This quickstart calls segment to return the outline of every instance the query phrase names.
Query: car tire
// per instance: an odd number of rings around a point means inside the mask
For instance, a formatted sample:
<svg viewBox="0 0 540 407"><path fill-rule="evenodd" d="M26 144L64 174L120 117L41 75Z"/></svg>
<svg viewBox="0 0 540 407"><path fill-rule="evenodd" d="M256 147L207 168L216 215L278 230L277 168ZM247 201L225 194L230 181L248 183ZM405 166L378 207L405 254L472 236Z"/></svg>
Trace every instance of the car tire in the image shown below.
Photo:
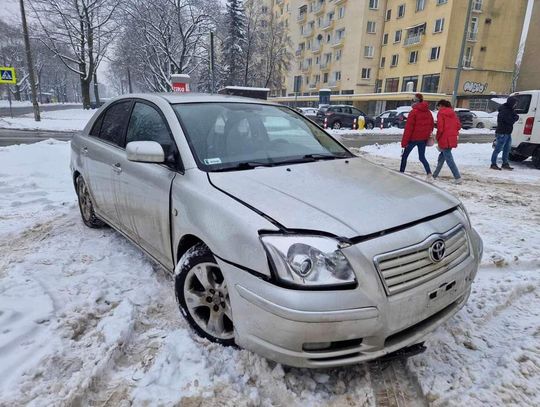
<svg viewBox="0 0 540 407"><path fill-rule="evenodd" d="M481 129L485 128L484 124L483 122L479 122L478 124L477 122L476 128Z"/></svg>
<svg viewBox="0 0 540 407"><path fill-rule="evenodd" d="M510 152L509 155L509 159L512 161L517 162L521 162L527 159L529 157L523 156L522 155L512 152Z"/></svg>
<svg viewBox="0 0 540 407"><path fill-rule="evenodd" d="M371 122L367 122L365 126L366 129L371 130L374 128L374 124Z"/></svg>
<svg viewBox="0 0 540 407"><path fill-rule="evenodd" d="M533 164L536 169L540 169L540 148L537 148L534 152L532 156L532 160Z"/></svg>
<svg viewBox="0 0 540 407"><path fill-rule="evenodd" d="M214 257L208 247L201 242L190 248L181 258L175 270L175 292L180 311L198 335L211 341L222 345L229 346L235 345L234 336L234 327L232 319L232 311L227 286L223 275Z"/></svg>
<svg viewBox="0 0 540 407"><path fill-rule="evenodd" d="M333 122L331 127L333 128L331 129L338 130L342 128L342 123L338 120Z"/></svg>
<svg viewBox="0 0 540 407"><path fill-rule="evenodd" d="M93 203L87 186L82 176L80 174L76 179L76 189L78 200L79 207L82 219L85 225L91 228L102 228L106 224L96 216L95 213Z"/></svg>

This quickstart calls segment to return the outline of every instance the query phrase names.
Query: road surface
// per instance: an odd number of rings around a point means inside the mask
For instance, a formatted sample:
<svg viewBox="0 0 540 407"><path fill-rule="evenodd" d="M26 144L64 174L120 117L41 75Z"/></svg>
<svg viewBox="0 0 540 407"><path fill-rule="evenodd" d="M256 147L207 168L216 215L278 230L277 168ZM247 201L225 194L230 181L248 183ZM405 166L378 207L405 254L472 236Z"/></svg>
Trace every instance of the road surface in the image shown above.
<svg viewBox="0 0 540 407"><path fill-rule="evenodd" d="M60 140L69 140L73 136L74 132L49 131L35 130L26 130L0 129L0 146L4 146L16 144L29 144L41 141L50 138L54 138ZM392 143L401 141L401 135L371 134L365 135L356 135L342 136L341 139L346 146L351 147L362 147L367 145ZM485 143L492 142L494 138L493 134L480 135L479 134L460 135L460 143Z"/></svg>
<svg viewBox="0 0 540 407"><path fill-rule="evenodd" d="M49 105L45 104L40 106L40 111L51 111L60 110L81 108L83 104L53 104ZM33 106L14 106L12 110L14 117L23 115L33 113ZM0 117L10 117L9 107L0 107Z"/></svg>

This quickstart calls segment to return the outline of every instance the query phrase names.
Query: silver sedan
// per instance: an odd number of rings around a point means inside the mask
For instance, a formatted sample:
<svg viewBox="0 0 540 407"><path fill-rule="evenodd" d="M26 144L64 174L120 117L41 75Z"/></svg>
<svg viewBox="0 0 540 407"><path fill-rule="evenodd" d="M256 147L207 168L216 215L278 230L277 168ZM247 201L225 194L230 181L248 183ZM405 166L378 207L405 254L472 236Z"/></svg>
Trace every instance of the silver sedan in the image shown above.
<svg viewBox="0 0 540 407"><path fill-rule="evenodd" d="M287 365L307 367L331 367L369 360L422 342L426 335L457 312L467 301L482 253L482 241L471 226L466 210L456 198L428 184L381 167L354 155L312 122L287 107L256 100L216 95L176 94L134 94L114 99L101 108L72 143L71 167L83 222L90 227L112 226L173 274L179 309L198 335L224 345L237 345Z"/></svg>

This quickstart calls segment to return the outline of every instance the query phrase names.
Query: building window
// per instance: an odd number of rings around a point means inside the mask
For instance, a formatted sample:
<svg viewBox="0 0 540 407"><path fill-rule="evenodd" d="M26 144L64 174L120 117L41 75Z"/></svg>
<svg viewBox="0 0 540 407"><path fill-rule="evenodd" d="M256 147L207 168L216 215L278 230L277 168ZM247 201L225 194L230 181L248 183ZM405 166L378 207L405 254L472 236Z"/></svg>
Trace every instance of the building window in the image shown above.
<svg viewBox="0 0 540 407"><path fill-rule="evenodd" d="M369 8L373 10L375 10L379 8L379 0L369 0Z"/></svg>
<svg viewBox="0 0 540 407"><path fill-rule="evenodd" d="M341 79L341 71L337 71L335 72L334 73L334 77L335 81L340 81Z"/></svg>
<svg viewBox="0 0 540 407"><path fill-rule="evenodd" d="M385 57L382 57L380 61L380 68L384 68L386 59Z"/></svg>
<svg viewBox="0 0 540 407"><path fill-rule="evenodd" d="M373 58L374 52L374 47L370 45L364 47L364 57L367 58Z"/></svg>
<svg viewBox="0 0 540 407"><path fill-rule="evenodd" d="M399 86L399 78L388 78L386 79L385 88L385 92L398 92Z"/></svg>
<svg viewBox="0 0 540 407"><path fill-rule="evenodd" d="M342 55L342 50L340 49L335 52L335 60L338 61L341 59Z"/></svg>
<svg viewBox="0 0 540 407"><path fill-rule="evenodd" d="M425 0L416 0L416 12L423 11L425 7Z"/></svg>
<svg viewBox="0 0 540 407"><path fill-rule="evenodd" d="M433 93L437 93L439 84L440 74L434 74L430 75L424 75L422 79L422 92Z"/></svg>
<svg viewBox="0 0 540 407"><path fill-rule="evenodd" d="M472 17L471 20L467 40L471 41L475 41L477 40L479 24L479 20L478 17Z"/></svg>
<svg viewBox="0 0 540 407"><path fill-rule="evenodd" d="M440 33L443 31L444 27L444 18L440 18L435 21L434 33Z"/></svg>
<svg viewBox="0 0 540 407"><path fill-rule="evenodd" d="M266 6L262 6L261 9L262 13L266 14L267 12L268 14L268 7Z"/></svg>
<svg viewBox="0 0 540 407"><path fill-rule="evenodd" d="M372 21L368 21L367 26L367 33L371 33L372 34L376 33L376 22Z"/></svg>
<svg viewBox="0 0 540 407"><path fill-rule="evenodd" d="M402 30L398 30L396 31L395 32L394 43L398 43L401 42L402 34Z"/></svg>
<svg viewBox="0 0 540 407"><path fill-rule="evenodd" d="M382 87L383 81L381 80L376 80L375 87L375 93L381 93L382 91Z"/></svg>
<svg viewBox="0 0 540 407"><path fill-rule="evenodd" d="M361 78L364 79L370 79L371 75L371 68L362 68Z"/></svg>
<svg viewBox="0 0 540 407"><path fill-rule="evenodd" d="M467 47L465 51L463 62L463 66L469 68L472 66L472 51L473 51L472 47Z"/></svg>
<svg viewBox="0 0 540 407"><path fill-rule="evenodd" d="M328 79L329 75L328 73L324 73L323 76L323 81L324 83L328 83Z"/></svg>
<svg viewBox="0 0 540 407"><path fill-rule="evenodd" d="M386 12L385 17L385 21L389 21L391 18L391 11L393 10L389 9Z"/></svg>
<svg viewBox="0 0 540 407"><path fill-rule="evenodd" d="M483 1L481 0L473 0L473 4L472 9L474 12L481 12L482 10Z"/></svg>
<svg viewBox="0 0 540 407"><path fill-rule="evenodd" d="M391 58L391 67L396 67L398 64L399 58L399 54L393 54Z"/></svg>
<svg viewBox="0 0 540 407"><path fill-rule="evenodd" d="M418 80L418 76L410 76L406 77L403 77L402 83L402 87L401 91L404 92L416 92L417 90ZM414 84L411 87L410 83Z"/></svg>
<svg viewBox="0 0 540 407"><path fill-rule="evenodd" d="M411 51L409 55L409 63L412 64L413 64L417 63L418 57L418 51Z"/></svg>
<svg viewBox="0 0 540 407"><path fill-rule="evenodd" d="M447 0L437 0L437 5L439 5L446 4L447 2Z"/></svg>
<svg viewBox="0 0 540 407"><path fill-rule="evenodd" d="M388 33L385 33L383 36L382 46L383 45L387 45L388 43Z"/></svg>
<svg viewBox="0 0 540 407"><path fill-rule="evenodd" d="M402 4L398 6L398 9L397 18L401 18L404 17L405 13L405 4Z"/></svg>
<svg viewBox="0 0 540 407"><path fill-rule="evenodd" d="M432 47L431 50L430 55L430 59L431 61L436 60L438 60L440 56L440 47Z"/></svg>
<svg viewBox="0 0 540 407"><path fill-rule="evenodd" d="M345 14L345 7L340 7L338 10L338 18L340 19L344 18Z"/></svg>

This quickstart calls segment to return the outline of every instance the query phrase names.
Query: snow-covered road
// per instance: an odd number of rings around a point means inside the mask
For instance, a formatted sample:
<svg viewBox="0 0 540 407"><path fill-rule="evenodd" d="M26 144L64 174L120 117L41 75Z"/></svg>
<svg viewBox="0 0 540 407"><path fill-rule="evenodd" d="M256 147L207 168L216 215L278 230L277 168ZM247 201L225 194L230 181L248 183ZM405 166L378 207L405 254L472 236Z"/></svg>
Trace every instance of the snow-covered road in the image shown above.
<svg viewBox="0 0 540 407"><path fill-rule="evenodd" d="M209 343L193 334L177 310L170 278L122 236L109 229L89 230L80 220L68 167L69 143L50 141L29 145L0 148L0 405L151 405L310 406L325 405L338 406L375 405L369 368L365 365L329 370L286 369L251 353ZM484 155L489 153L489 145L462 145L456 158L465 179L463 186L452 185L446 169L439 185L462 198L468 208L473 222L484 239L486 253L468 304L458 315L434 333L427 342L427 351L408 360L409 370L416 376L426 397L434 405L540 405L540 172L523 163L512 173L496 173L485 169ZM363 152L371 160L395 168L398 164L391 146L384 149L370 148ZM411 161L410 170L419 177L421 167Z"/></svg>

